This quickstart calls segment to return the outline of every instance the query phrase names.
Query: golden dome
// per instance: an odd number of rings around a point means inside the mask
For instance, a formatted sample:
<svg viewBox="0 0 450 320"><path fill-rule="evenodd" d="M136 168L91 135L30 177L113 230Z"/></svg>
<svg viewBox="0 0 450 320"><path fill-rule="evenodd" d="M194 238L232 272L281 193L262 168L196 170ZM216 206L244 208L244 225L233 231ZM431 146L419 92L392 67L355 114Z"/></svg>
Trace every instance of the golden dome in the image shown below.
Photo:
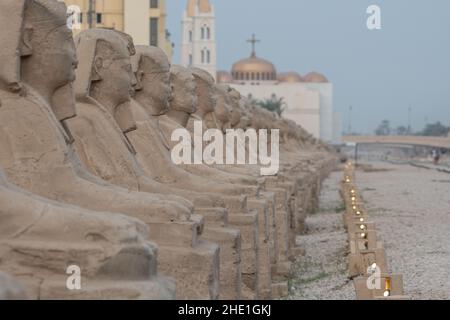
<svg viewBox="0 0 450 320"><path fill-rule="evenodd" d="M289 71L291 72L281 73L278 76L278 81L286 83L293 83L304 82L304 80L299 73L293 71Z"/></svg>
<svg viewBox="0 0 450 320"><path fill-rule="evenodd" d="M264 59L260 58L253 54L251 57L241 60L235 63L232 68L232 76L234 80L253 81L276 81L277 73L275 66L270 62Z"/></svg>
<svg viewBox="0 0 450 320"><path fill-rule="evenodd" d="M218 83L229 83L233 82L233 79L230 73L226 71L218 71L216 77L217 84Z"/></svg>
<svg viewBox="0 0 450 320"><path fill-rule="evenodd" d="M329 82L327 78L323 75L319 73L315 72L311 72L304 76L304 82L315 83L327 83Z"/></svg>
<svg viewBox="0 0 450 320"><path fill-rule="evenodd" d="M209 0L188 0L187 7L188 16L192 18L195 14L195 9L197 5L200 13L210 13L212 10L211 3L210 5Z"/></svg>

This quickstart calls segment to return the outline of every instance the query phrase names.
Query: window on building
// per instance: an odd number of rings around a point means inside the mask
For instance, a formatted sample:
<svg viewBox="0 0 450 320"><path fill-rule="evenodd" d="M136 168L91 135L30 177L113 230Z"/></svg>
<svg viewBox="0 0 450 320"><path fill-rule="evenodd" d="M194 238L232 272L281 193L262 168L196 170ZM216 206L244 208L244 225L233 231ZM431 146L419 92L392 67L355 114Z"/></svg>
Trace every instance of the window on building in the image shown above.
<svg viewBox="0 0 450 320"><path fill-rule="evenodd" d="M156 0L150 0L150 8L155 9L157 9L159 7L158 2L160 1Z"/></svg>
<svg viewBox="0 0 450 320"><path fill-rule="evenodd" d="M192 42L193 40L193 32L191 31L189 31L189 42Z"/></svg>
<svg viewBox="0 0 450 320"><path fill-rule="evenodd" d="M150 18L150 45L153 46L158 46L158 29L159 19L157 18Z"/></svg>
<svg viewBox="0 0 450 320"><path fill-rule="evenodd" d="M193 62L193 57L191 53L189 56L189 66L192 66Z"/></svg>
<svg viewBox="0 0 450 320"><path fill-rule="evenodd" d="M201 52L201 63L204 64L205 62L205 52L203 49Z"/></svg>
<svg viewBox="0 0 450 320"><path fill-rule="evenodd" d="M210 50L205 51L207 52L207 63L209 64L211 61L211 57Z"/></svg>
<svg viewBox="0 0 450 320"><path fill-rule="evenodd" d="M210 29L208 26L206 29L206 38L209 40L211 38L211 34Z"/></svg>
<svg viewBox="0 0 450 320"><path fill-rule="evenodd" d="M201 39L203 40L205 37L205 29L203 26L201 29Z"/></svg>
<svg viewBox="0 0 450 320"><path fill-rule="evenodd" d="M96 16L96 20L97 24L102 24L102 13L97 13Z"/></svg>

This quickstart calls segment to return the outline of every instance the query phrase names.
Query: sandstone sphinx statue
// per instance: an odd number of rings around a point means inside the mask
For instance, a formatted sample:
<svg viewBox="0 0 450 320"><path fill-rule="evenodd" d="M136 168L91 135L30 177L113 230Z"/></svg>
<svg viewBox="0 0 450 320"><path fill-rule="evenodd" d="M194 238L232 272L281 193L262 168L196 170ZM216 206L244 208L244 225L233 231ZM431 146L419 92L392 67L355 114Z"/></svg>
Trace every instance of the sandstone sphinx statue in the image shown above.
<svg viewBox="0 0 450 320"><path fill-rule="evenodd" d="M273 185L285 187L289 195L289 204L291 208L291 228L295 230L295 234L304 232L304 223L307 212L313 212L317 207L318 190L320 189L320 183L326 175L328 175L335 162L335 158L323 144L291 120L285 119L271 112L255 106L247 100L242 106L245 110L253 115L250 122L250 126L258 129L265 128L276 129L280 130L280 171L276 178L268 178L267 185Z"/></svg>
<svg viewBox="0 0 450 320"><path fill-rule="evenodd" d="M175 284L170 280L157 276L157 248L146 240L148 233L146 226L140 221L117 214L96 212L62 204L34 195L9 184L0 171L0 268L14 274L24 283L28 297L35 299L93 299L111 298L172 299L175 293ZM66 269L71 265L76 265L82 270L83 286L80 291L69 291L66 286Z"/></svg>
<svg viewBox="0 0 450 320"><path fill-rule="evenodd" d="M136 83L131 64L130 57L136 53L130 37L122 33L110 30L92 29L80 33L75 40L80 63L75 84L77 103L77 117L67 121L67 125L73 135L75 148L86 168L93 174L106 181L149 197L164 199L169 203L176 202L181 206L191 209L192 204L184 198L175 195L188 195L192 199L196 198L211 205L208 197L169 187L148 177L134 157L138 153L126 135L137 129L131 110L131 92ZM204 217L194 214L187 220L164 223L150 214L144 221L150 227L150 239L156 242L160 248L159 255L160 270L176 279L178 285L177 298L186 299L214 299L219 297L218 280L219 269L218 248L216 244L208 242L201 235L204 229ZM240 235L227 230L227 234L221 236L230 238L234 246ZM162 191L165 194L155 194Z"/></svg>
<svg viewBox="0 0 450 320"><path fill-rule="evenodd" d="M179 82L186 77L192 81L192 76L187 72L180 74L180 79L170 75L170 65L166 56L160 49L153 47L138 46L136 55L132 57L134 69L137 77L136 93L132 104L133 114L137 123L137 130L127 133L128 137L136 151L136 157L140 165L149 176L158 181L175 187L194 191L212 197L221 197L229 213L219 222L223 225L239 229L242 235L244 279L246 274L254 274L254 272L248 272L248 268L255 268L257 249L255 241L255 230L256 217L254 213L248 212L246 196L243 203L240 196L229 196L234 193L237 186L217 180L213 180L193 174L172 162L171 153L170 129L164 131L164 125L169 124L179 128L180 126L165 115L169 108L169 101L174 100L183 108L193 108L193 94L189 92L184 96L177 90ZM195 206L205 216L206 224L205 233L211 235L208 226L217 226L218 216L210 216L201 205ZM222 274L221 279L222 287L230 287L227 274ZM222 269L226 268L223 263L231 264L228 257L225 262L221 261ZM250 298L251 294L244 291L243 296ZM191 199L194 192L190 191L190 195L185 192ZM247 266L252 263L252 267Z"/></svg>
<svg viewBox="0 0 450 320"><path fill-rule="evenodd" d="M259 213L259 228L257 238L259 252L255 272L255 263L244 263L245 275L253 274L257 277L259 297L270 297L272 292L270 276L271 262L270 255L268 246L270 242L269 238L270 220L269 215L271 211L270 199L274 202L274 194L269 195L269 199L260 194L261 188L258 181L253 177L226 172L214 167L203 164L179 166L192 174L211 180L223 187L230 184L237 190L248 197L247 208ZM170 81L173 88L173 95L168 112L158 117L159 131L171 149L176 145L170 139L171 133L180 128L189 127L189 121L193 113L197 112L197 106L207 104L211 109L211 103L216 103L213 80L211 76L204 82L198 83L192 71L178 66L172 66ZM255 289L251 283L255 283L250 277L245 284ZM247 238L243 235L243 243L250 243L250 233ZM194 146L192 153L196 152ZM195 132L190 133L195 136Z"/></svg>
<svg viewBox="0 0 450 320"><path fill-rule="evenodd" d="M22 47L21 70L21 81L17 86L22 86L12 98L26 100L23 96L34 100L38 107L16 108L14 116L21 119L20 124L5 118L2 124L2 148L7 151L0 155L1 162L9 181L22 188L45 197L95 210L130 214L143 219L150 215L163 221L190 220L191 209L174 201L170 202L151 195L132 192L108 183L89 173L82 165L75 151L71 134L67 126L67 121L75 116L75 107L70 84L75 75L74 71L77 64L71 31L64 27L62 16L64 8L58 7L57 2L48 0L44 5L36 4L26 11L29 17L24 18L33 21L37 18L32 15L45 15L42 19L48 26L34 22L38 28L24 30L26 42ZM58 28L48 22L53 19ZM54 52L63 47L61 54Z"/></svg>
<svg viewBox="0 0 450 320"><path fill-rule="evenodd" d="M25 286L28 297L34 299L119 298L169 299L174 297L174 285L172 281L156 276L156 247L146 240L149 229L142 222L114 213L100 213L61 203L54 200L71 199L75 202L76 190L64 189L64 184L70 184L69 177L74 177L78 163L73 157L69 145L71 139L66 127L61 122L75 115L73 105L71 83L73 79L76 62L71 32L66 26L66 6L56 0L5 0L0 3L0 35L2 64L0 68L0 166L6 170L6 176L0 171L0 268L17 277ZM71 293L66 286L66 268L71 264L79 266L83 273L83 289Z"/></svg>
<svg viewBox="0 0 450 320"><path fill-rule="evenodd" d="M265 280L262 290L270 297L272 290L286 292L287 288L284 281L289 273L291 260L303 251L301 247L296 246L295 235L303 230L304 220L307 212L312 212L317 204L317 197L321 181L331 167L332 159L328 153L324 151L316 140L305 134L303 130L291 122L280 118L274 114L253 106L250 111L249 102L243 99L237 91L223 85L215 85L212 77L202 70L191 69L195 84L183 68L175 66L172 70L171 82L174 90L169 110L165 115L159 116L159 127L168 141L169 134L178 128L186 127L195 136L194 123L202 119L204 128L216 128L225 133L226 129L243 128L278 130L289 133L281 139L280 152L281 165L280 172L275 176L265 178L263 182L259 178L259 166L203 165L185 166L186 171L222 183L233 183L242 194L247 194L249 204L255 199L250 186L258 184L260 188L257 192L256 200L264 199L270 203L270 216L260 217L260 221L266 221L266 225L259 228L264 231L259 243L269 244L269 254L272 264L272 272L260 272L259 276ZM195 92L197 105L190 100L188 92ZM272 281L278 282L271 288L268 284ZM268 150L273 142L268 140ZM307 152L304 155L301 149Z"/></svg>
<svg viewBox="0 0 450 320"><path fill-rule="evenodd" d="M171 130L181 126L166 115L171 100L171 108L175 102L183 109L194 108L193 93L188 91L185 95L179 91L178 83L182 83L184 79L193 80L189 72L183 70L177 77L171 76L169 62L164 53L158 48L138 46L137 50L138 54L132 58L138 81L136 89L135 101L132 105L134 116L138 124L138 130L131 132L127 134L137 152L136 156L145 172L156 180L181 188L192 190L215 197L219 196L223 200L228 211L225 225L239 229L242 235L242 254L244 283L248 285L247 273L251 277L256 276L257 260L257 244L255 240L256 215L252 212L248 212L247 199L236 195L237 185L211 179L190 173L182 166L175 165L171 158ZM207 224L214 226L217 222L205 215ZM244 288L243 297L251 298L251 294ZM222 286L228 285L226 277L222 277Z"/></svg>
<svg viewBox="0 0 450 320"><path fill-rule="evenodd" d="M184 191L180 194L190 198L196 198L199 194L210 199L222 199L209 204L203 201L195 201L197 210L205 216L206 223L204 237L221 244L221 299L233 299L241 297L240 245L232 233L240 235L239 231L228 228L254 217L253 215L228 215L228 209L240 211L244 210L245 201L239 197L231 197L227 195L227 189L207 179L191 174L173 163L170 154L170 147L159 125L158 117L165 113L172 95L171 87L169 82L170 66L167 57L161 49L154 47L138 46L136 55L132 57L133 67L137 76L138 83L132 105L133 114L137 124L137 130L129 133L128 137L136 152L136 157L146 174L159 182ZM211 214L211 210L216 209L222 207L221 214ZM216 208L207 208L210 204ZM228 203L228 208L222 208Z"/></svg>
<svg viewBox="0 0 450 320"><path fill-rule="evenodd" d="M265 190L275 195L276 207L272 216L274 226L271 239L274 243L274 257L272 257L276 272L272 275L274 279L282 279L289 273L290 259L302 252L302 249L295 246L296 225L297 209L298 182L302 180L295 173L290 171L286 163L292 162L304 166L304 162L297 161L298 151L289 159L285 149L284 142L282 139L280 147L282 154L280 155L281 163L280 171L275 177L265 177ZM203 91L197 92L199 102L197 112L192 115L188 127L192 131L192 122L203 117L206 128L212 127L224 131L230 128L237 129L245 129L252 128L256 130L265 129L280 129L276 122L277 118L274 114L255 107L251 109L251 105L247 99L243 99L237 91L225 85L214 85L203 70L193 69L197 82L205 88L205 83L209 82L216 94L216 106L212 107L204 98L207 94ZM228 166L214 166L214 168L230 173L249 176L256 180L259 174L259 166L250 165L242 166L226 165ZM297 220L304 221L304 214ZM272 142L268 139L268 150ZM305 170L312 169L306 166ZM269 194L262 192L264 196ZM302 181L304 188L306 184Z"/></svg>

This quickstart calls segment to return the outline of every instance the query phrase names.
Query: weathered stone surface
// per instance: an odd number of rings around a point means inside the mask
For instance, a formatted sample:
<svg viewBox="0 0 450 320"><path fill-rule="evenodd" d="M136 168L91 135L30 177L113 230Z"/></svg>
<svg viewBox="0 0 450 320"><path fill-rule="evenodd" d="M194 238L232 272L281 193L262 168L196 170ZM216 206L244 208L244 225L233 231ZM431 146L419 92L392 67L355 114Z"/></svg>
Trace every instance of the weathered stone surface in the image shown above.
<svg viewBox="0 0 450 320"><path fill-rule="evenodd" d="M24 287L19 282L8 275L2 272L0 272L0 300L24 300L27 298L25 292Z"/></svg>
<svg viewBox="0 0 450 320"><path fill-rule="evenodd" d="M65 270L70 265L78 265L85 280L94 283L99 279L121 280L125 283L135 282L132 287L136 295L157 298L173 298L175 287L171 280L156 277L156 247L147 241L148 229L141 221L116 214L92 211L54 201L65 200L69 203L84 204L92 209L101 209L102 201L116 212L120 212L121 200L129 200L125 206L131 209L134 205L125 190L116 194L99 180L93 179L81 168L71 148L71 138L64 121L75 116L72 85L76 63L73 42L70 31L65 28L66 8L63 3L53 0L26 0L14 1L4 0L0 5L0 20L3 25L0 31L2 66L0 70L0 126L1 130L0 147L0 164L5 170L5 177L0 172L0 268L16 276L24 283L28 296L33 299L41 297L46 288L45 280L57 282L58 286L65 286ZM49 297L61 299L70 297L67 289ZM159 282L162 286L154 286L154 281ZM149 209L142 206L142 212ZM96 290L95 284L90 288Z"/></svg>

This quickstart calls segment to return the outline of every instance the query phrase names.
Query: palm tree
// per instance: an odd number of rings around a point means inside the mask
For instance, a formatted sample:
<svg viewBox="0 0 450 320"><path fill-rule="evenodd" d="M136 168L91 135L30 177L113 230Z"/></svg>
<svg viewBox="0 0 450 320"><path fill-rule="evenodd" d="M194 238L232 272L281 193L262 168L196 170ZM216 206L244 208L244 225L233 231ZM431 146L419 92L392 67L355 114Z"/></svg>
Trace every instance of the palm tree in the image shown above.
<svg viewBox="0 0 450 320"><path fill-rule="evenodd" d="M257 105L269 111L274 112L281 116L286 109L287 106L284 100L284 98L279 98L274 94L273 93L270 99L260 100L257 101Z"/></svg>

